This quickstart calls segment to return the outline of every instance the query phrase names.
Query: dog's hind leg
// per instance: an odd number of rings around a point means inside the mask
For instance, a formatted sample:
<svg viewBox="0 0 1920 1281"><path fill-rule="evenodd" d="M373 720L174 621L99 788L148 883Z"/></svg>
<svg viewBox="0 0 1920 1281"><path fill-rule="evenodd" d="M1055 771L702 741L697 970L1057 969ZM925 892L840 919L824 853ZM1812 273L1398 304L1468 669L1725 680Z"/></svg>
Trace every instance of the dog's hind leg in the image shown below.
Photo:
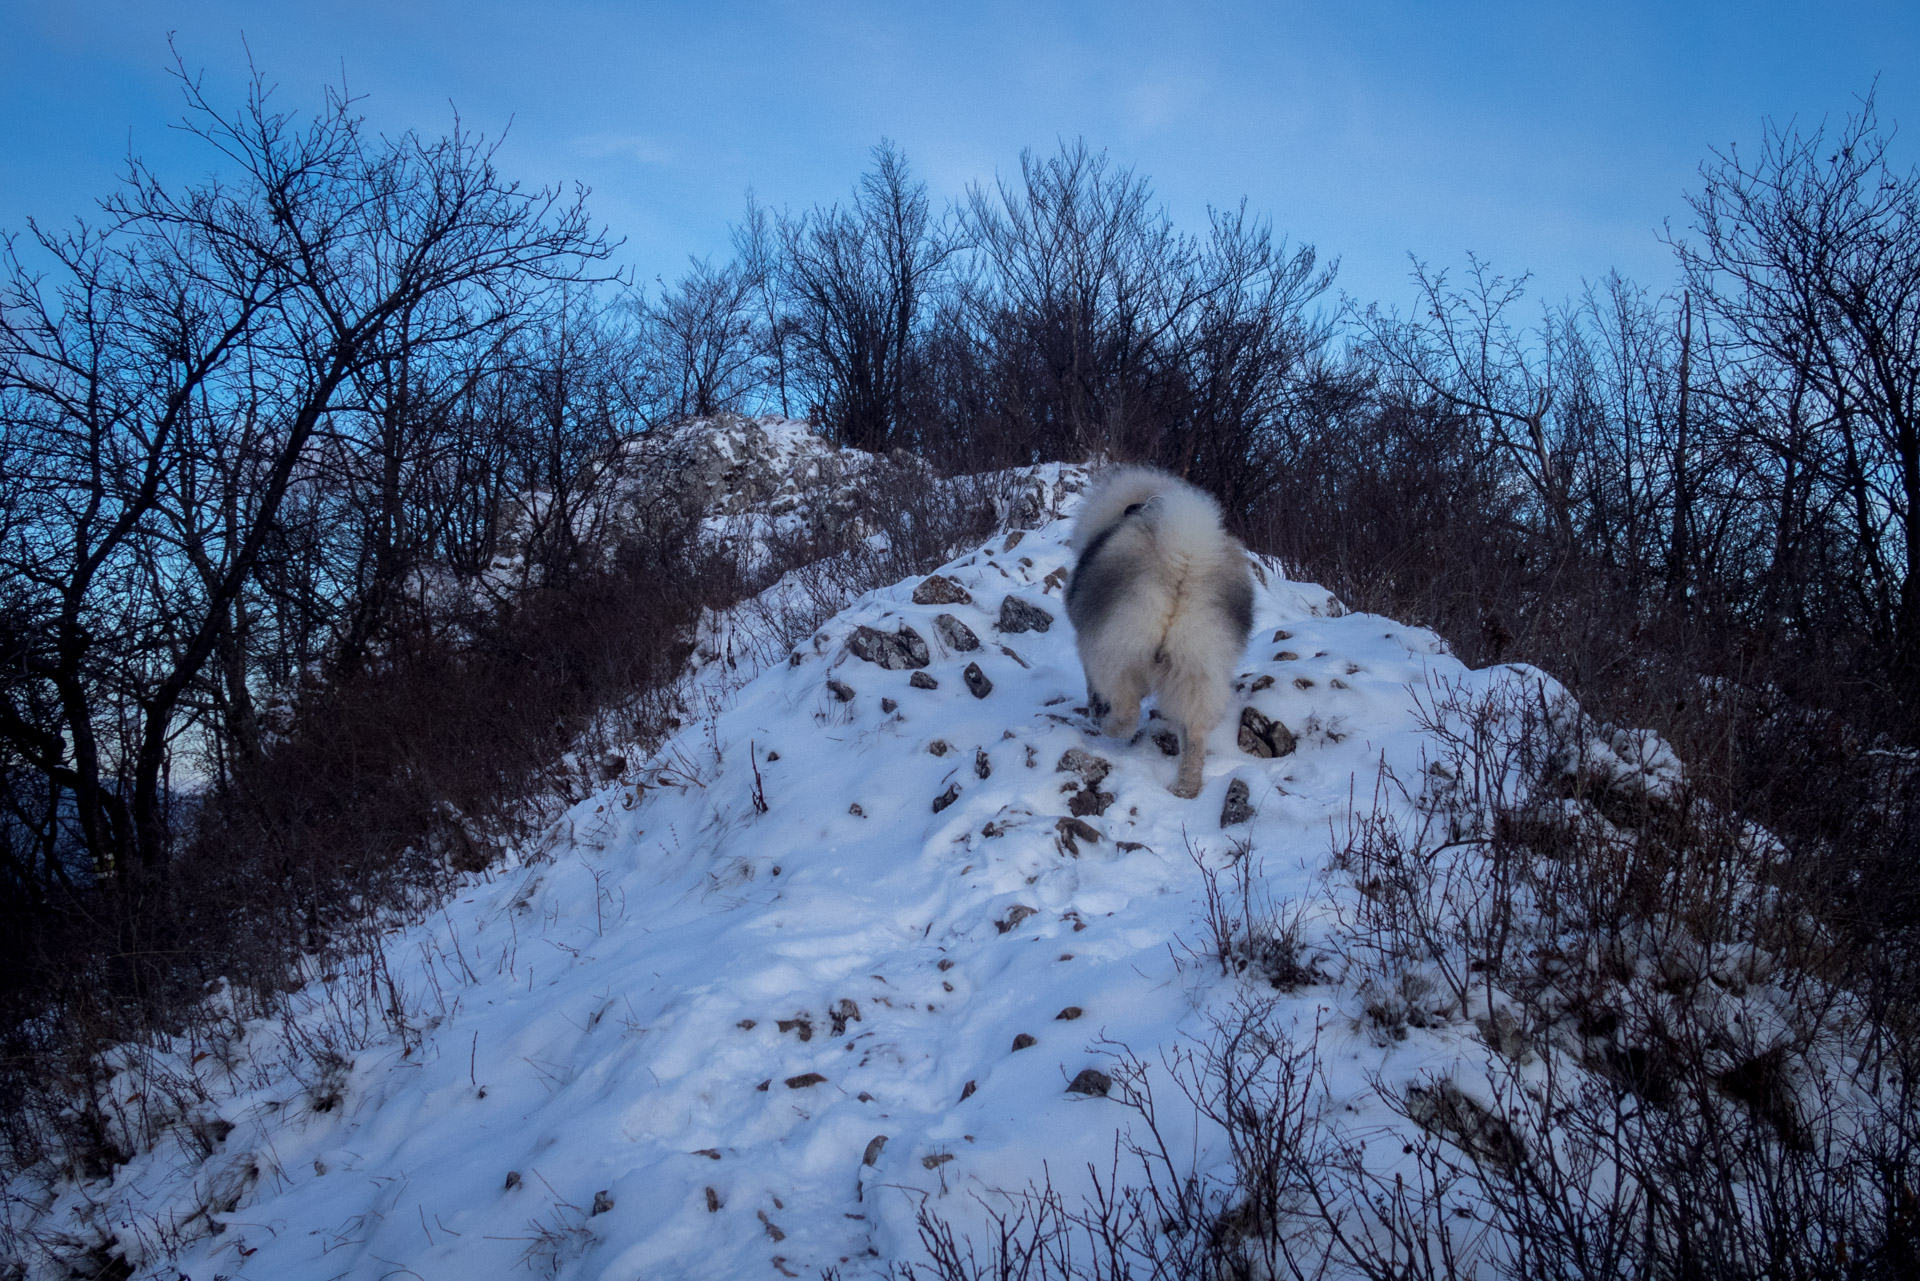
<svg viewBox="0 0 1920 1281"><path fill-rule="evenodd" d="M1178 776L1171 791L1187 800L1197 796L1202 788L1207 739L1224 717L1227 692L1222 681L1211 678L1206 670L1175 671L1174 676L1161 690L1161 705L1180 727L1182 748Z"/></svg>
<svg viewBox="0 0 1920 1281"><path fill-rule="evenodd" d="M1109 702L1100 726L1107 736L1115 738L1130 738L1138 727L1141 703L1147 692L1147 683L1137 672L1122 669L1106 681Z"/></svg>
<svg viewBox="0 0 1920 1281"><path fill-rule="evenodd" d="M1171 790L1173 794L1183 799L1193 799L1203 788L1206 740L1212 728L1188 726L1182 729L1182 748L1177 778Z"/></svg>

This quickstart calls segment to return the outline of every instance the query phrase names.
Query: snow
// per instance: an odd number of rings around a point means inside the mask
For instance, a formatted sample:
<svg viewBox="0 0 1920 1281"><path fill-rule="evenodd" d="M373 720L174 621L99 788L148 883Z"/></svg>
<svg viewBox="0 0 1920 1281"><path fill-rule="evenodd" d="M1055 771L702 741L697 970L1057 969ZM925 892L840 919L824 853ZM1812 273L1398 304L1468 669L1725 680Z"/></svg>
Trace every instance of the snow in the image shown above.
<svg viewBox="0 0 1920 1281"><path fill-rule="evenodd" d="M912 580L859 597L790 655L725 645L723 621L710 619L691 704L707 708L643 765L573 807L542 842L472 883L432 921L392 933L379 972L316 979L283 1022L258 1024L229 1059L179 1065L204 1080L228 1129L205 1161L184 1134L91 1187L66 1187L45 1222L105 1224L127 1255L180 1278L496 1277L529 1270L581 1278L873 1275L917 1253L913 1218L924 1197L969 1224L987 1198L1047 1174L1069 1192L1112 1160L1116 1136L1136 1117L1115 1100L1067 1092L1081 1068L1111 1066L1116 1043L1155 1063L1246 989L1205 956L1204 873L1252 849L1274 898L1300 904L1307 940L1324 939L1349 888L1327 870L1331 837L1370 796L1382 765L1419 778L1429 756L1416 705L1437 681L1474 689L1544 677L1510 668L1469 671L1431 633L1356 612L1265 562L1233 716L1211 738L1205 791L1191 802L1170 795L1176 764L1145 734L1131 744L1094 736L1059 587L1070 564L1065 517L1014 540L999 536L940 570L971 592L972 605L914 605ZM1422 1031L1382 1048L1359 1031L1360 994L1329 983L1278 997L1277 1017L1317 1036L1329 1090L1354 1125L1399 1125L1373 1091L1438 1071L1469 1083L1485 1051L1459 1027ZM846 651L854 629L907 625L930 646L931 691ZM1111 762L1106 812L1081 817L1099 839L1062 836L1075 776L1056 767L1076 747ZM1236 747L1239 708L1249 703L1301 735L1293 755L1258 759ZM413 1032L396 1037L366 1013L357 1039L322 1032L376 988L408 1011ZM1609 763L1659 782L1674 768L1658 742L1620 736ZM1050 629L1002 636L993 625L1009 593L1052 614ZM1221 805L1233 779L1249 785L1255 818L1222 830ZM957 616L982 642L972 653L944 647L933 619ZM1186 1135L1203 1170L1224 1159L1189 1119ZM976 698L961 674L975 661L993 685Z"/></svg>

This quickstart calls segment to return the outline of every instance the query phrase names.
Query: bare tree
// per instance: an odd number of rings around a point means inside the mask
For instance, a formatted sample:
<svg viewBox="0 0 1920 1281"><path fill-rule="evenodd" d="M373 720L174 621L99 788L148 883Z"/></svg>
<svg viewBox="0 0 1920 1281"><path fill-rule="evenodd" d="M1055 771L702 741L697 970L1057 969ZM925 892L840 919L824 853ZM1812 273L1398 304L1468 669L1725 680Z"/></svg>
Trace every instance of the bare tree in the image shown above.
<svg viewBox="0 0 1920 1281"><path fill-rule="evenodd" d="M692 259L688 272L670 287L663 283L660 299L642 309L642 343L658 386L659 414L666 421L710 415L737 408L759 383L759 352L756 348L756 310L762 283L755 267L743 259L716 268L709 259Z"/></svg>
<svg viewBox="0 0 1920 1281"><path fill-rule="evenodd" d="M823 421L842 443L878 453L891 447L909 397L917 342L932 296L958 243L933 217L924 183L913 180L904 154L884 139L873 151L873 166L859 181L851 206L833 205L799 218L781 219L782 283L798 375L808 384Z"/></svg>
<svg viewBox="0 0 1920 1281"><path fill-rule="evenodd" d="M1749 161L1732 148L1702 169L1703 188L1691 198L1696 239L1677 244L1693 290L1747 357L1780 371L1761 378L1802 388L1812 396L1822 439L1818 458L1806 458L1845 499L1861 599L1877 639L1889 649L1898 681L1909 696L1920 692L1920 170L1895 168L1870 94L1859 111L1835 129L1768 126L1758 156Z"/></svg>
<svg viewBox="0 0 1920 1281"><path fill-rule="evenodd" d="M965 227L990 273L986 287L975 291L975 329L994 356L998 411L1018 421L1047 457L1141 456L1176 376L1166 341L1191 319L1206 290L1199 273L1200 243L1176 231L1164 210L1156 208L1148 181L1077 140L1046 160L1023 151L1019 177L969 191Z"/></svg>
<svg viewBox="0 0 1920 1281"><path fill-rule="evenodd" d="M1523 299L1527 277L1508 279L1471 254L1465 288L1449 289L1446 275L1415 259L1412 272L1418 289L1417 318L1405 319L1372 306L1358 316L1373 353L1394 376L1404 380L1412 391L1435 398L1473 423L1486 447L1518 468L1564 548L1571 549L1574 539L1563 460L1555 456L1554 416L1561 334L1550 318L1533 335L1515 328L1509 313Z"/></svg>
<svg viewBox="0 0 1920 1281"><path fill-rule="evenodd" d="M311 121L274 108L258 74L241 111L223 116L182 67L189 130L224 157L235 178L176 191L136 161L120 194L105 203L106 230L34 234L50 277L11 254L0 328L0 393L5 407L5 471L23 499L0 551L6 574L31 587L26 623L15 640L0 728L11 749L68 797L80 841L102 874L163 867L169 851L167 775L173 748L197 723L189 697L211 658L247 624L235 608L275 532L282 505L315 455L316 444L377 369L514 325L556 281L576 278L610 247L589 227L583 207L552 192L525 192L494 173L489 146L457 127L442 139L368 137L345 94L332 94ZM58 710L54 721L28 719L32 706Z"/></svg>

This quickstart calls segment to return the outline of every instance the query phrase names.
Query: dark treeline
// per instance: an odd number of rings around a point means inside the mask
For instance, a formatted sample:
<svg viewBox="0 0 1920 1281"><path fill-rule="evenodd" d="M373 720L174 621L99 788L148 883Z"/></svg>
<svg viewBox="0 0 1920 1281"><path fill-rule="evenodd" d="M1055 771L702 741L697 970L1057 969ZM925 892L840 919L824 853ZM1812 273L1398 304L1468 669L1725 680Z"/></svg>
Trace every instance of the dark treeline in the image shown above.
<svg viewBox="0 0 1920 1281"><path fill-rule="evenodd" d="M1459 276L1419 266L1411 311L1339 300L1332 265L1240 205L1214 209L1198 232L1175 227L1140 174L1071 143L937 209L897 148L883 143L845 201L797 212L748 203L730 258L639 289L606 267L615 249L577 200L515 186L473 135L373 137L339 96L310 119L274 108L261 85L230 115L183 76L191 127L219 157L222 179L178 187L137 163L89 227L10 242L0 306L0 1011L10 1028L0 1113L55 1116L40 1066L57 1057L85 1130L112 1152L87 1057L104 1044L177 1029L189 1004L222 977L267 1003L301 958L490 857L488 840L599 709L660 687L678 667L693 617L749 585L701 549L682 510L603 529L596 494L649 455L612 446L686 418L736 410L801 417L849 449L912 452L948 475L1061 459L1152 461L1216 492L1241 535L1363 606L1436 627L1471 661L1532 660L1564 678L1597 713L1661 729L1724 785L1726 799L1805 847L1807 893L1870 949L1882 991L1915 977L1916 706L1920 699L1920 174L1893 165L1871 106L1836 129L1768 132L1757 152L1712 157L1673 242L1683 284L1660 295L1613 276L1544 309L1479 260ZM16 1161L43 1154L52 1132L20 1120L7 1134Z"/></svg>

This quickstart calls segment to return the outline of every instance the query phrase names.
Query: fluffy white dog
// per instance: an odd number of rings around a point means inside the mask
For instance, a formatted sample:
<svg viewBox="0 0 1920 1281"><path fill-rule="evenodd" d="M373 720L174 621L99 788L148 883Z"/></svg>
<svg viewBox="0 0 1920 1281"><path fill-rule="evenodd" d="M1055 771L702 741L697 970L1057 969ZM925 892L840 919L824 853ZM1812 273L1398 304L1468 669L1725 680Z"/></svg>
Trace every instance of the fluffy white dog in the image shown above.
<svg viewBox="0 0 1920 1281"><path fill-rule="evenodd" d="M1080 552L1065 598L1088 683L1089 709L1110 737L1131 737L1137 729L1142 698L1151 691L1162 713L1180 730L1182 752L1174 794L1191 799L1201 790L1206 738L1222 719L1230 698L1232 674L1244 650L1252 625L1252 582L1241 545L1223 530L1219 506L1210 495L1166 473L1141 467L1117 467L1102 473L1078 515L1069 545Z"/></svg>

